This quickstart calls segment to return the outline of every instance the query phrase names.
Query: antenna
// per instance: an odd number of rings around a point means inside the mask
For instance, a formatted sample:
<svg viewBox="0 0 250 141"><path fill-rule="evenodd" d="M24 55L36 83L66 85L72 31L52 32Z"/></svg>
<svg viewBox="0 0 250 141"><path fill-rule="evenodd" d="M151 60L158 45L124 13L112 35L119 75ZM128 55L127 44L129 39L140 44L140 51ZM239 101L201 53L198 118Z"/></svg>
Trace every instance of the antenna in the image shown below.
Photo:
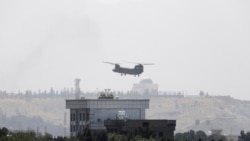
<svg viewBox="0 0 250 141"><path fill-rule="evenodd" d="M64 137L66 137L66 111L64 114Z"/></svg>

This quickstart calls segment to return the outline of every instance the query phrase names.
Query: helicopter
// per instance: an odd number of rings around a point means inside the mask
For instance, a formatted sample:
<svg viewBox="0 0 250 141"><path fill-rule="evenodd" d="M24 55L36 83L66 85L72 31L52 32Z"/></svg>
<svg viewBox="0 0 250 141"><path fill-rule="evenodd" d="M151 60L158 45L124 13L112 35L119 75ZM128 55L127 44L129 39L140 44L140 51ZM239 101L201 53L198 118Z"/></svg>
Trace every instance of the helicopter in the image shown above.
<svg viewBox="0 0 250 141"><path fill-rule="evenodd" d="M155 65L152 63L134 63L138 65L133 66L135 67L133 68L121 67L119 63L115 63L103 61L103 63L107 63L110 64L115 65L115 69L114 67L113 72L120 73L122 75L126 75L126 74L130 75L139 76L142 72L143 74L143 65Z"/></svg>

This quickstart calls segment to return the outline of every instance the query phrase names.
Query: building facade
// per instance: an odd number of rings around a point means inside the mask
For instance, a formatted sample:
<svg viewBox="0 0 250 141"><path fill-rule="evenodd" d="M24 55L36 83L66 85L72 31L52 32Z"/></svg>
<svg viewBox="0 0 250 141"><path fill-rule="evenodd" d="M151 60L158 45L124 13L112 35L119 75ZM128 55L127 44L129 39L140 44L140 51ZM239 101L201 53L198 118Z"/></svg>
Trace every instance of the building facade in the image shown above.
<svg viewBox="0 0 250 141"><path fill-rule="evenodd" d="M117 99L119 98L114 99L113 96L100 95L99 99L78 99L66 100L66 108L71 110L70 111L70 130L71 136L76 136L78 132L79 133L82 133L86 128L87 127L91 130L106 130L106 127L104 125L104 121L108 119L117 119L118 117L118 113L123 113L122 111L126 112L126 118L131 119L145 119L145 109L149 109L149 99Z"/></svg>

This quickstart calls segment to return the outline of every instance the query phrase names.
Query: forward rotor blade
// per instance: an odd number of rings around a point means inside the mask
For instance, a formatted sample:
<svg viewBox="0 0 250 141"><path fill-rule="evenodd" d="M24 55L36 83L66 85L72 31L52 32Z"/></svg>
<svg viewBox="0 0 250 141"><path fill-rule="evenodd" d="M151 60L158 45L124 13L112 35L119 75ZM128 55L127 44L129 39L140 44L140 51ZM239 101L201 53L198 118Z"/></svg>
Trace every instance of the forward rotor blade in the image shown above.
<svg viewBox="0 0 250 141"><path fill-rule="evenodd" d="M144 63L141 65L156 65L153 63Z"/></svg>
<svg viewBox="0 0 250 141"><path fill-rule="evenodd" d="M103 63L112 64L113 65L117 65L117 63L115 63L103 61Z"/></svg>
<svg viewBox="0 0 250 141"><path fill-rule="evenodd" d="M123 62L135 64L140 64L140 63L128 61L121 61Z"/></svg>

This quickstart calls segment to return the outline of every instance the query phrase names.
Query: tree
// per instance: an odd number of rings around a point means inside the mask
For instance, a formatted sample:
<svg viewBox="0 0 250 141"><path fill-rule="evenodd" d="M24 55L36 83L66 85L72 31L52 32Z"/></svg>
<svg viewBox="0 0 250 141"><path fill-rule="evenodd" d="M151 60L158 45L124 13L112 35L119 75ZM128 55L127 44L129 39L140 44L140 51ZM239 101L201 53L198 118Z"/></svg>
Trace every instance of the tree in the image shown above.
<svg viewBox="0 0 250 141"><path fill-rule="evenodd" d="M108 141L107 133L103 131L101 132L97 132L92 134L92 140L95 141Z"/></svg>
<svg viewBox="0 0 250 141"><path fill-rule="evenodd" d="M240 132L240 136L238 137L238 141L250 141L250 132L245 133L243 130Z"/></svg>
<svg viewBox="0 0 250 141"><path fill-rule="evenodd" d="M194 130L190 130L187 135L186 139L189 141L195 141L196 139L196 135Z"/></svg>
<svg viewBox="0 0 250 141"><path fill-rule="evenodd" d="M114 133L109 133L108 136L108 141L128 141L127 137L123 135Z"/></svg>
<svg viewBox="0 0 250 141"><path fill-rule="evenodd" d="M207 136L204 131L197 131L195 132L194 130L190 130L190 131L182 133L176 133L175 136L175 140L178 141L207 141Z"/></svg>
<svg viewBox="0 0 250 141"><path fill-rule="evenodd" d="M223 135L217 134L213 134L209 136L208 139L210 141L227 141L226 137Z"/></svg>
<svg viewBox="0 0 250 141"><path fill-rule="evenodd" d="M199 141L206 141L207 140L207 136L205 132L203 131L197 131L196 134L196 139Z"/></svg>
<svg viewBox="0 0 250 141"><path fill-rule="evenodd" d="M199 96L204 97L202 96L206 96L205 95L204 91L200 91L199 94Z"/></svg>
<svg viewBox="0 0 250 141"><path fill-rule="evenodd" d="M2 127L4 128L0 129L0 137L2 137L2 136L6 137L9 131L8 130L6 127Z"/></svg>

